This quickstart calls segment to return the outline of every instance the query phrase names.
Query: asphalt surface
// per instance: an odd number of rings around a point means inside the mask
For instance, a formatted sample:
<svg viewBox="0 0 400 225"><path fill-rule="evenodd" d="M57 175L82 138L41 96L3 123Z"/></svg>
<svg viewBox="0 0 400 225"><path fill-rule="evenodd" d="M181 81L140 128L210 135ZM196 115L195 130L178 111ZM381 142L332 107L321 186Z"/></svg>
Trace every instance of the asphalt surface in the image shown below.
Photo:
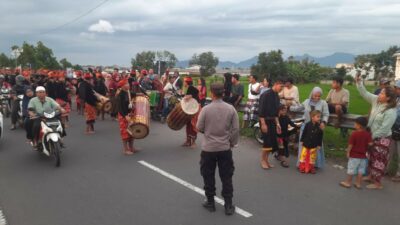
<svg viewBox="0 0 400 225"><path fill-rule="evenodd" d="M96 135L89 136L83 135L84 119L73 112L65 142L67 146L62 155L62 164L60 168L54 168L54 160L34 152L26 142L23 129L12 131L6 130L6 135L0 144L0 205L10 225L124 225L141 224L145 225L162 224L166 225L241 224L263 224L346 225L386 225L400 224L400 185L384 180L385 189L378 191L347 189L341 188L338 184L345 176L345 171L334 169L331 164L315 175L305 175L297 172L293 160L290 169L281 168L275 161L276 168L266 171L259 167L259 146L252 139L242 139L238 148L234 150L235 165L234 186L234 204L254 215L249 219L237 214L230 217L224 215L222 206L218 205L216 213L209 213L201 207L203 197L189 189L141 165L138 161L143 160L198 187L202 188L202 180L199 170L200 149L187 149L180 147L184 139L184 131L175 132L157 122L152 122L150 135L145 139L136 141L136 146L140 148L141 152L132 156L123 156L117 123L109 120L96 122ZM217 177L218 193L220 192L220 183ZM9 126L8 119L5 124Z"/></svg>

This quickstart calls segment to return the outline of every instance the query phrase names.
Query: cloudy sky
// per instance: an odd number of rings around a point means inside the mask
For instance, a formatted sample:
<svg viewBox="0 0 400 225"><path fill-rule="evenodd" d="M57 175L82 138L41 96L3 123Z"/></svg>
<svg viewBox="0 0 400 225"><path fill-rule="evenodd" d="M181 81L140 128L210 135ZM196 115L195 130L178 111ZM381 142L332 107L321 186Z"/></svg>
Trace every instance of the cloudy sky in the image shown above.
<svg viewBox="0 0 400 225"><path fill-rule="evenodd" d="M129 65L132 57L138 52L145 50L168 50L175 53L180 60L189 59L195 52L212 51L223 61L229 60L236 62L255 56L260 52L281 48L286 56L308 54L316 56L323 56L338 52L345 52L355 54L377 52L390 46L400 44L400 0L243 0L109 0L99 7L83 17L79 17L102 3L105 0L0 0L0 52L10 53L10 47L15 44L21 45L24 40L34 44L40 40L53 49L58 59L66 57L72 62L82 64Z"/></svg>

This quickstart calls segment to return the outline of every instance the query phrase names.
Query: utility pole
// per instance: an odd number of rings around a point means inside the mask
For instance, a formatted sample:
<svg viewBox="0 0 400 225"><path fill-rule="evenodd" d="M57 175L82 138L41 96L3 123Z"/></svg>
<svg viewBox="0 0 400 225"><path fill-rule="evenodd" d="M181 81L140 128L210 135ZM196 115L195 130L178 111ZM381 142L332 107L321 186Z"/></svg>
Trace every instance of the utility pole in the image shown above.
<svg viewBox="0 0 400 225"><path fill-rule="evenodd" d="M398 51L392 56L395 57L396 57L395 75L395 80L400 80L400 51Z"/></svg>

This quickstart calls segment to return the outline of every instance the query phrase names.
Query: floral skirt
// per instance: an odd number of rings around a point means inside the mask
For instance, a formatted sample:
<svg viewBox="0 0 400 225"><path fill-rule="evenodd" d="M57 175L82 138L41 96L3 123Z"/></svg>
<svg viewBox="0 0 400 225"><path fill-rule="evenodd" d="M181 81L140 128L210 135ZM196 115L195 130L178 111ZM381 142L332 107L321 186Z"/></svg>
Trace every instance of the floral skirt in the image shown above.
<svg viewBox="0 0 400 225"><path fill-rule="evenodd" d="M368 169L372 179L373 180L377 182L380 182L385 173L386 168L389 160L389 147L391 143L391 139L389 138L379 138L375 140L374 141L373 146L371 150L369 152L369 162Z"/></svg>
<svg viewBox="0 0 400 225"><path fill-rule="evenodd" d="M196 140L198 131L196 127L198 119L199 113L200 115L201 108L199 105L200 109L199 110L186 125L186 134L188 138L192 138L192 139Z"/></svg>
<svg viewBox="0 0 400 225"><path fill-rule="evenodd" d="M258 120L258 115L259 101L257 100L248 100L246 106L243 117L244 122L245 121L253 121Z"/></svg>
<svg viewBox="0 0 400 225"><path fill-rule="evenodd" d="M96 107L91 105L87 103L85 103L85 114L86 122L87 124L91 124L95 123L96 118L97 116L97 112Z"/></svg>
<svg viewBox="0 0 400 225"><path fill-rule="evenodd" d="M124 116L122 116L119 112L118 114L118 119L120 131L121 139L124 141L128 141L132 140L133 137L131 136L127 130L129 123Z"/></svg>

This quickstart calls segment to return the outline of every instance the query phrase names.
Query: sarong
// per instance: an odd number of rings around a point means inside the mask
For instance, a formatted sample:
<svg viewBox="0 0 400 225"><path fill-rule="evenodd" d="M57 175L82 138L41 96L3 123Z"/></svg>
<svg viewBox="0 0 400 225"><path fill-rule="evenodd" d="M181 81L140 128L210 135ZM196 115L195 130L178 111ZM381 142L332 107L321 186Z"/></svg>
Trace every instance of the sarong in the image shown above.
<svg viewBox="0 0 400 225"><path fill-rule="evenodd" d="M97 111L95 107L96 106L93 106L87 103L85 103L85 113L86 123L89 124L94 124L97 116Z"/></svg>
<svg viewBox="0 0 400 225"><path fill-rule="evenodd" d="M127 130L129 123L124 116L123 116L119 113L118 112L118 117L120 132L121 138L123 141L127 141L132 140L132 137Z"/></svg>
<svg viewBox="0 0 400 225"><path fill-rule="evenodd" d="M379 138L374 140L373 146L369 152L369 164L368 169L370 173L371 177L373 181L380 182L385 173L389 158L389 147L391 143L391 139L389 138Z"/></svg>

